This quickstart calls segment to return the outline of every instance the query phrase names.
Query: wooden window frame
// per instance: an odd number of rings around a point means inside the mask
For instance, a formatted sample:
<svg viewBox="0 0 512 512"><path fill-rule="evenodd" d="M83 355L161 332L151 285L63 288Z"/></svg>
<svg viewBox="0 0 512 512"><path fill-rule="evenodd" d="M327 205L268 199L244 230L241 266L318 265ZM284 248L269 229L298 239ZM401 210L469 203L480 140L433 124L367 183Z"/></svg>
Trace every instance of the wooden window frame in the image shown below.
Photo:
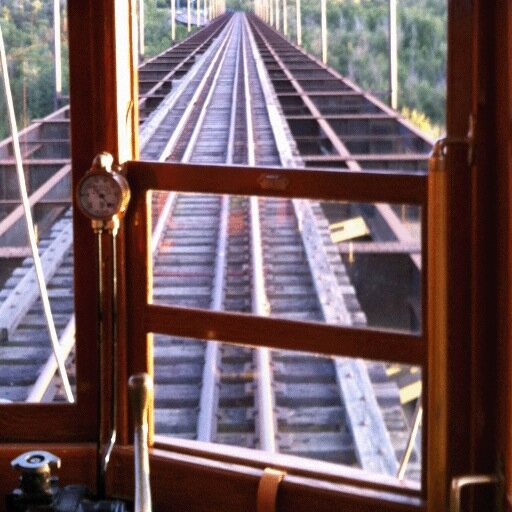
<svg viewBox="0 0 512 512"><path fill-rule="evenodd" d="M272 174L285 176L290 186L284 191L262 191L257 180L269 169L204 166L133 161L124 164L132 189L132 203L126 218L126 264L130 271L130 278L127 282L127 307L130 312L127 328L128 373L152 372L152 333L168 334L257 345L262 345L262 334L272 332L273 336L264 343L269 346L401 362L421 366L424 371L428 367L426 307L422 318L423 330L420 335L397 333L374 329L354 329L229 313L223 313L151 304L150 204L149 191L154 190L171 190L177 192L217 193L351 201L420 204L422 208L422 246L426 248L427 176L382 174L367 172L354 173L288 169L272 170ZM329 495L358 501L357 493L347 495L342 485L357 486L375 511L379 503L411 510L423 509L427 485L424 478L421 492L415 491L397 479L381 477L341 467L333 479ZM251 471L271 462L265 453L233 458L226 449L211 445L182 442L176 439L158 438L157 448L167 448L168 452L159 451L159 461L168 457L169 465L179 457L195 458L195 469L202 472L205 465L227 462L232 474L235 462L240 472ZM319 472L305 471L308 478L321 488L329 480ZM127 479L125 474L115 471L115 475L124 475L111 486L117 489ZM426 305L425 271L422 276L422 302ZM301 474L296 465L290 463L288 468L297 477ZM273 463L283 467L283 461L277 455ZM428 401L428 391L424 390L424 399ZM166 472L164 464L158 473ZM368 495L369 490L374 494L372 500Z"/></svg>
<svg viewBox="0 0 512 512"><path fill-rule="evenodd" d="M390 361L427 368L427 329L418 334L372 329L361 329L316 323L257 317L249 315L150 304L151 288L151 190L202 193L264 196L372 203L404 203L422 206L422 246L426 246L427 177L423 175L389 174L366 172L333 172L308 169L279 169L173 164L133 161L125 165L132 190L132 205L126 218L126 263L131 272L127 285L127 307L130 312L127 331L128 361L129 372L152 372L152 333L238 343L247 345L310 351L316 353ZM320 469L321 464L316 464L316 471L306 470L285 457L238 449L232 450L205 443L184 442L178 439L158 437L156 446L185 454L197 455L258 468L262 463L288 469L289 474L302 475L311 479L356 485L386 493L403 494L404 499L408 498L415 509L422 503L426 485L424 479L422 492L397 479L341 466L334 472L331 467L324 474ZM288 185L286 190L264 190L259 185L261 177L270 174L278 181L286 178ZM426 284L423 273L422 286L422 303L426 300ZM428 392L423 390L423 399L428 401Z"/></svg>
<svg viewBox="0 0 512 512"><path fill-rule="evenodd" d="M469 113L477 114L476 160L470 175L464 148L452 148L448 155L446 194L447 236L446 343L428 354L435 371L427 378L430 391L429 440L428 453L437 452L435 465L430 455L427 470L426 502L403 502L400 495L386 496L384 490L341 487L345 484L290 476L282 485L279 496L280 510L332 510L356 504L359 510L442 510L446 506L449 479L456 474L494 470L497 458L495 450L501 449L507 461L512 459L510 396L512 337L509 322L512 300L510 283L511 253L510 206L512 194L508 175L512 162L512 146L509 133L512 97L511 48L512 6L504 1L492 5L482 1L453 0L448 2L449 19L459 21L449 23L448 102L448 135L459 137L466 136ZM137 157L137 110L132 99L137 97L134 0L76 1L69 11L72 156L73 178L75 184L89 167L95 154L109 150L120 163ZM100 391L102 408L108 410L109 390L99 388L93 346L95 307L89 299L94 293L94 281L81 279L82 273L92 265L94 241L87 222L81 215L75 215L75 240L78 389L78 406L0 406L1 439L0 458L3 468L10 454L58 439L67 445L45 445L61 454L75 454L79 459L90 460L96 453L98 405L96 399ZM173 453L154 449L152 455L153 483L158 507L177 499L190 510L255 510L254 498L263 462L243 465L202 453ZM119 446L113 456L113 468L109 475L111 492L132 495L129 437L125 384L120 385ZM137 369L126 345L126 332L121 327L121 378L126 382L127 373ZM93 467L74 465L63 482L84 481L94 487ZM119 284L125 288L124 254L121 249ZM512 478L508 463L505 470L507 492L512 495ZM15 478L2 480L0 491L8 492ZM490 66L504 71L503 78L494 74ZM119 246L124 248L124 232L119 233ZM505 421L496 425L497 409ZM205 503L204 492L211 492L211 502ZM34 431L34 423L48 428ZM221 488L231 481L226 493ZM461 433L460 424L469 425ZM482 303L491 311L483 312Z"/></svg>

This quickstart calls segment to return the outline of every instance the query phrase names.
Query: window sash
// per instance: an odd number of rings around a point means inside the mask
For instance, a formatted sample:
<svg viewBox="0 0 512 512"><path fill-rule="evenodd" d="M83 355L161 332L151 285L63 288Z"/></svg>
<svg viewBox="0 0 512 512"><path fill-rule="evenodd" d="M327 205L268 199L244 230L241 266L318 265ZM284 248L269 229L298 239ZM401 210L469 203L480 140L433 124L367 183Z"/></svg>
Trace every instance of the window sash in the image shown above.
<svg viewBox="0 0 512 512"><path fill-rule="evenodd" d="M367 172L337 172L309 169L254 168L227 166L212 166L132 161L124 164L132 191L132 203L127 213L125 228L126 244L126 264L130 274L127 280L127 309L130 313L127 326L128 373L152 372L152 334L157 333L243 344L314 352L349 357L390 361L421 366L425 381L427 377L426 282L426 260L422 266L423 329L421 333L413 334L375 328L363 329L284 319L256 317L247 314L219 312L173 306L151 305L151 190L197 193L244 195L381 203L392 202L414 204L422 207L422 248L426 253L427 211L427 177L423 175ZM222 448L171 438L154 437L157 447L165 450L202 456L206 454L210 460L226 460L226 454L222 455ZM362 488L376 486L380 489L409 492L398 479L386 479L374 474L362 477L363 473L340 467L335 480L357 482ZM243 455L229 462L254 466L254 457L266 458L264 453L252 457ZM319 471L312 478L329 480L328 474ZM417 496L425 494L425 479L421 488L411 492ZM261 187L262 182L276 183L273 189ZM290 469L300 474L300 468L290 461ZM426 404L427 394L425 386L423 397ZM423 435L424 454L426 443Z"/></svg>
<svg viewBox="0 0 512 512"><path fill-rule="evenodd" d="M330 171L308 168L280 168L171 163L164 163L149 161L129 161L124 164L133 194L138 197L146 191L157 190L184 192L280 197L309 199L391 203L409 203L425 207L427 203L427 174L403 173L398 174L387 171ZM270 189L272 180L276 185ZM264 177L270 177L265 182Z"/></svg>
<svg viewBox="0 0 512 512"><path fill-rule="evenodd" d="M151 475L159 475L152 479L152 499L154 507L162 510L175 504L197 510L231 512L256 509L256 491L265 466L261 463L252 465L223 460L221 456L209 459L196 451L190 453L170 451L161 447L150 449ZM316 511L349 510L380 512L400 511L418 512L426 510L425 501L405 486L395 489L385 485L373 485L369 482L365 485L359 485L349 479L317 479L310 475L288 473L278 489L278 510L301 512L311 510L313 505ZM116 447L112 455L112 462L118 470L109 479L107 490L115 489L118 496L133 497L133 450L129 447ZM196 491L200 485L201 492Z"/></svg>
<svg viewBox="0 0 512 512"><path fill-rule="evenodd" d="M398 175L390 173L360 172L335 172L306 169L278 169L257 167L211 166L134 161L124 164L132 191L132 205L127 216L127 265L131 273L127 285L129 310L137 311L129 325L130 347L138 346L139 354L150 349L148 340L142 347L138 341L152 333L168 334L261 346L320 352L335 355L376 359L426 366L426 328L420 334L409 334L383 329L358 329L339 326L272 318L262 318L244 314L208 311L181 307L150 304L151 285L150 222L150 196L148 192L152 190L203 193L264 196L378 203L391 202L414 204L422 206L422 247L426 248L426 215L427 177L423 175ZM423 311L427 309L424 264L421 277ZM267 188L268 184L275 184L273 189ZM132 329L138 335L132 336Z"/></svg>

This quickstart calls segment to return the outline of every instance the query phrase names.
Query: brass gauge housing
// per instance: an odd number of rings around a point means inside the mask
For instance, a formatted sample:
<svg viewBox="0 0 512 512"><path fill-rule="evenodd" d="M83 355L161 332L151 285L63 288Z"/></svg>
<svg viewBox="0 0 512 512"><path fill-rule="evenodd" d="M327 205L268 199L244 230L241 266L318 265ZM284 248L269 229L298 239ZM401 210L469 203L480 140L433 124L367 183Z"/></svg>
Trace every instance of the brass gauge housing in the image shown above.
<svg viewBox="0 0 512 512"><path fill-rule="evenodd" d="M104 228L109 229L117 227L119 220L123 217L128 205L130 197L130 191L128 183L125 177L112 169L113 157L107 153L100 153L93 161L91 168L79 181L76 194L77 202L80 209L93 223L93 228Z"/></svg>

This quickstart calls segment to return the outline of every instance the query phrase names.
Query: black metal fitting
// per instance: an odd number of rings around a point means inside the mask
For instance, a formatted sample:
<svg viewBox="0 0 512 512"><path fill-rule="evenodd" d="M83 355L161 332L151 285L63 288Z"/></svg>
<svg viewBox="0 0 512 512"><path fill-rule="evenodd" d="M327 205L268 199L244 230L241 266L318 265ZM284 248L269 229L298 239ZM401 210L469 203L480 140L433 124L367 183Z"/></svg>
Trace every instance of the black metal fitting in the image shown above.
<svg viewBox="0 0 512 512"><path fill-rule="evenodd" d="M90 492L85 485L68 485L61 489L58 485L58 478L51 475L51 470L59 468L61 462L59 458L47 451L32 451L21 454L10 463L13 468L21 471L20 486L11 493L6 496L6 512L126 512L126 507L124 502L117 500L110 500L94 501Z"/></svg>

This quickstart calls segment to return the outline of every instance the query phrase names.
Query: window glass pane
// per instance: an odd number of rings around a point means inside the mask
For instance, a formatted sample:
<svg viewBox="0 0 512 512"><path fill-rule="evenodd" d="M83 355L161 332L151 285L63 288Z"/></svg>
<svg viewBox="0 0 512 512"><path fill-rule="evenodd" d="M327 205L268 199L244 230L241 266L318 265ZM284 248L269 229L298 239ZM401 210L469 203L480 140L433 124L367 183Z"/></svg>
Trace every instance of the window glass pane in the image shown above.
<svg viewBox="0 0 512 512"><path fill-rule="evenodd" d="M374 473L397 476L409 440L413 449L408 463L404 465L406 478L419 483L421 478L421 427L418 435L410 439L411 429L415 422L416 405L421 398L421 368L383 362L331 357L297 351L270 350L154 334L155 396L155 434L176 438L204 441L238 447L251 448L358 468Z"/></svg>
<svg viewBox="0 0 512 512"><path fill-rule="evenodd" d="M153 197L153 303L162 304L330 323L361 328L372 327L385 327L414 332L421 331L421 212L419 207L408 205L365 204L198 194L181 194L154 192Z"/></svg>
<svg viewBox="0 0 512 512"><path fill-rule="evenodd" d="M57 10L40 2L10 2L2 7L0 17L7 57L7 68L19 135L26 193L31 203L34 237L46 283L51 313L45 315L36 276L27 225L22 206L22 188L16 169L12 139L5 138L11 135L6 98L1 87L0 104L0 215L0 400L16 402L66 400L61 379L57 376L51 338L62 344L61 354L69 373L74 374L73 346L74 334L73 306L71 184L69 130L69 110L67 106L67 40L65 12L61 2L56 2ZM67 398L74 392L74 381L70 375L70 386L67 391Z"/></svg>

